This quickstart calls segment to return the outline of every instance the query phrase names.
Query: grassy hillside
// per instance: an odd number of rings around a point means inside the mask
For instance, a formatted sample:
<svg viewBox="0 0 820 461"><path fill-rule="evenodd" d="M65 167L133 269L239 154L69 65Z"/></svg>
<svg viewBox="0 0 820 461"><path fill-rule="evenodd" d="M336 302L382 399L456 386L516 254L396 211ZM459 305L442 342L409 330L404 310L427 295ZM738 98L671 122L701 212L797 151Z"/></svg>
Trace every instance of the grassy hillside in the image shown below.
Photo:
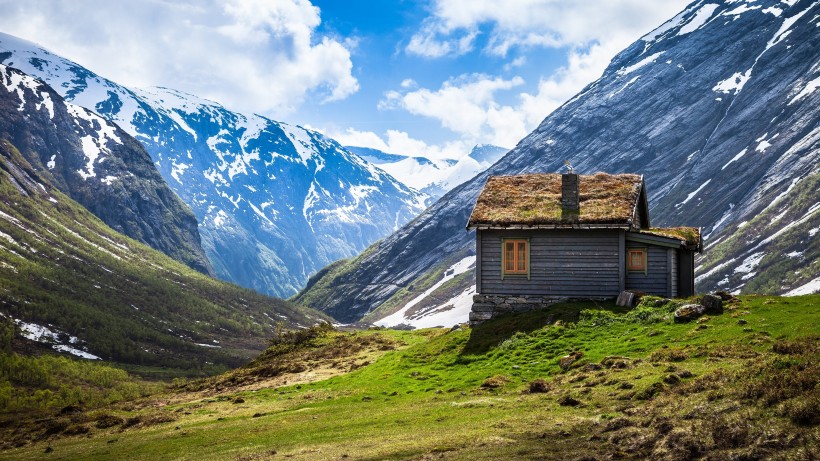
<svg viewBox="0 0 820 461"><path fill-rule="evenodd" d="M374 330L349 333L320 328L277 336L270 349L249 365L218 377L188 383L146 399L52 419L52 429L23 420L4 426L2 459L84 459L536 459L815 459L820 452L820 295L789 298L746 296L728 304L724 313L681 325L670 320L676 302L656 306L654 297L630 311L599 303L563 304L546 311L502 318L473 328L408 331Z"/></svg>
<svg viewBox="0 0 820 461"><path fill-rule="evenodd" d="M264 349L278 321L290 326L313 324L322 314L205 276L172 259L109 228L85 209L58 191L36 173L9 142L0 144L0 314L26 323L30 335L50 329L48 341L65 350L84 351L108 361L124 364L143 374L211 374L241 365ZM22 333L23 324L18 324L18 334Z"/></svg>

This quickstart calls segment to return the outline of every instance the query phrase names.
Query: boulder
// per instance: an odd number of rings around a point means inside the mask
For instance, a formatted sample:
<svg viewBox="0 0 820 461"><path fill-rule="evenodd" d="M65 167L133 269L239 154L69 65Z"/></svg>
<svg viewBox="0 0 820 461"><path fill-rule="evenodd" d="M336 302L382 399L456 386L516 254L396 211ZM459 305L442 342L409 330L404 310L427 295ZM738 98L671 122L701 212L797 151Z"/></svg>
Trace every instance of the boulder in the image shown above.
<svg viewBox="0 0 820 461"><path fill-rule="evenodd" d="M570 369L571 365L585 355L581 351L577 351L570 354L559 359L559 366L564 370Z"/></svg>
<svg viewBox="0 0 820 461"><path fill-rule="evenodd" d="M615 303L619 306L634 307L638 302L641 296L631 291L622 291L619 295Z"/></svg>
<svg viewBox="0 0 820 461"><path fill-rule="evenodd" d="M706 312L712 314L719 314L723 313L723 302L722 297L710 294L706 294L701 298L701 303L704 307Z"/></svg>
<svg viewBox="0 0 820 461"><path fill-rule="evenodd" d="M704 314L706 310L704 306L700 304L686 304L678 308L674 313L674 322L688 322L698 318L699 317Z"/></svg>

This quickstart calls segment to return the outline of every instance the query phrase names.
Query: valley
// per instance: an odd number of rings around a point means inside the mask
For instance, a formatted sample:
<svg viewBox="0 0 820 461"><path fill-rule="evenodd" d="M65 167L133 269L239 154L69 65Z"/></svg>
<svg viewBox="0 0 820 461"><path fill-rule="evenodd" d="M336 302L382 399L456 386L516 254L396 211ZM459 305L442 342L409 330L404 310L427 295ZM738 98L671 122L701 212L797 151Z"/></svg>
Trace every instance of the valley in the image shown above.
<svg viewBox="0 0 820 461"><path fill-rule="evenodd" d="M682 301L656 305L657 298L647 298L632 312L607 304L581 303L559 305L550 310L498 319L474 328L403 331L376 329L348 332L316 327L309 333L284 336L253 362L223 375L173 385L141 399L43 419L2 423L5 444L0 459L96 459L127 458L220 459L586 459L612 457L623 459L734 459L809 459L820 450L817 430L818 398L818 295L786 298L747 295L727 302L724 312L689 323L673 323L670 312Z"/></svg>

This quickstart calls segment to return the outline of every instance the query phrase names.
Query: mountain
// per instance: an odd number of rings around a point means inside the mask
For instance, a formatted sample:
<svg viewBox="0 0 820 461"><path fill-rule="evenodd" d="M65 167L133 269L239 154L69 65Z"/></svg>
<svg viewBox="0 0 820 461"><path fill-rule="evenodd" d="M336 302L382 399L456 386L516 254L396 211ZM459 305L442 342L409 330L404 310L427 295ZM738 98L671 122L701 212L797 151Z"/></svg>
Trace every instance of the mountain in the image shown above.
<svg viewBox="0 0 820 461"><path fill-rule="evenodd" d="M358 155L368 162L377 166L391 175L409 187L419 190L428 196L424 204L430 205L447 192L467 180L488 168L505 154L509 149L491 145L476 145L470 153L457 160L453 159L433 160L423 157L412 157L386 153L377 149L361 147L345 147L350 151Z"/></svg>
<svg viewBox="0 0 820 461"><path fill-rule="evenodd" d="M820 4L809 0L784 1L698 1L615 56L601 77L548 116L540 126L488 170L448 193L412 222L352 260L329 267L294 299L346 321L363 318L375 321L404 308L412 317L406 323L456 308L472 287L473 270L447 280L474 257L474 233L463 230L470 211L488 175L561 171L564 160L570 159L577 172L643 173L648 188L652 224L700 226L704 229L706 250L697 263L697 291L725 289L735 292L763 291L776 293L817 291L819 245L813 244L820 222L817 187L820 152L820 92L813 91L820 85L820 29L817 25Z"/></svg>
<svg viewBox="0 0 820 461"><path fill-rule="evenodd" d="M168 368L172 373L195 374L212 373L242 364L262 350L280 322L290 327L309 326L322 319L322 315L288 302L263 296L247 289L213 279L113 230L51 183L52 173L34 167L11 141L3 139L0 143L0 316L13 319L20 334L56 350L89 359L101 359L127 365L147 375ZM68 162L69 152L55 149L43 154L57 155L55 163ZM54 99L55 120L59 123L58 100ZM108 170L94 169L99 175Z"/></svg>
<svg viewBox="0 0 820 461"><path fill-rule="evenodd" d="M165 183L142 146L115 125L85 109L66 102L46 84L16 70L0 64L0 137L18 146L25 158L43 176L62 191L80 203L114 229L149 245L206 274L213 272L201 246L196 219L192 212Z"/></svg>
<svg viewBox="0 0 820 461"><path fill-rule="evenodd" d="M143 144L170 187L192 208L199 222L202 244L217 276L264 293L288 297L302 287L310 275L331 262L354 255L378 239L390 234L423 210L425 197L349 152L333 140L311 130L279 122L257 115L246 115L230 111L220 104L167 88L128 89L33 44L5 34L0 34L0 61L44 80L71 102L90 109L123 128Z"/></svg>

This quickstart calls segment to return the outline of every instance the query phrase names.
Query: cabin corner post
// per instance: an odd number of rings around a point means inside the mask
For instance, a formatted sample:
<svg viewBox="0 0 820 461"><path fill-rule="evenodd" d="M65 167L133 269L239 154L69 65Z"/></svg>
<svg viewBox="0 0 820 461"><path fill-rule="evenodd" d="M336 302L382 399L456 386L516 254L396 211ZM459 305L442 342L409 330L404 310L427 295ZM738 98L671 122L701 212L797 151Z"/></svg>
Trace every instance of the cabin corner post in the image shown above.
<svg viewBox="0 0 820 461"><path fill-rule="evenodd" d="M667 297L673 297L673 278L672 274L673 266L672 262L674 255L675 250L670 248L667 251Z"/></svg>
<svg viewBox="0 0 820 461"><path fill-rule="evenodd" d="M475 266L476 286L476 294L482 293L482 288L481 284L482 278L482 233L481 229L476 229L476 238L475 242L476 246L476 262Z"/></svg>
<svg viewBox="0 0 820 461"><path fill-rule="evenodd" d="M626 272L625 268L626 262L625 237L625 230L619 230L618 237L619 242L618 247L618 263L619 285L619 293L625 291L626 287Z"/></svg>

